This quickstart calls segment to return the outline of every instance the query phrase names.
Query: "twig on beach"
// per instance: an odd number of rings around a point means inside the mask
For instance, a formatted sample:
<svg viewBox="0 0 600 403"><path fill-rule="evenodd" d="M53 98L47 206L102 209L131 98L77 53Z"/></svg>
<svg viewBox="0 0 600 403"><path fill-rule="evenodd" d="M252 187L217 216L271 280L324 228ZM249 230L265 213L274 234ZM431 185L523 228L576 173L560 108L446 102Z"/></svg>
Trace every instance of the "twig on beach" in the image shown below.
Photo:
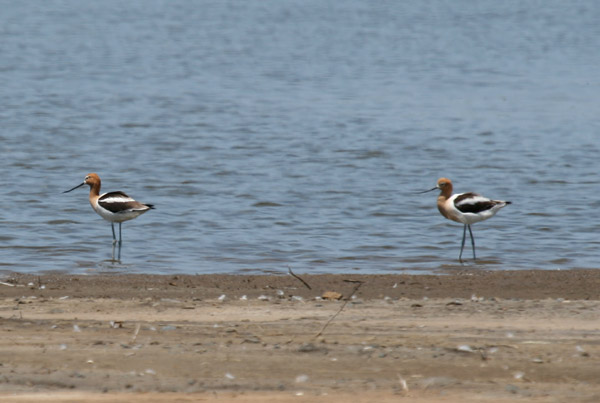
<svg viewBox="0 0 600 403"><path fill-rule="evenodd" d="M302 282L309 290L312 290L311 286L304 280L300 277L295 274L291 269L292 268L288 266L288 270L291 275L295 278Z"/></svg>
<svg viewBox="0 0 600 403"><path fill-rule="evenodd" d="M138 323L135 328L134 333L131 339L132 344L134 342L135 342L141 327L141 325L142 324Z"/></svg>
<svg viewBox="0 0 600 403"><path fill-rule="evenodd" d="M403 392L407 393L409 390L406 380L403 378L402 378L400 374L397 374L398 380L402 388Z"/></svg>
<svg viewBox="0 0 600 403"><path fill-rule="evenodd" d="M480 348L478 349L482 360L485 361L489 359L489 358L486 353L485 348Z"/></svg>
<svg viewBox="0 0 600 403"><path fill-rule="evenodd" d="M328 320L322 328L314 337L316 338L322 335L325 330L328 326L341 312L352 298L356 292L361 286L363 283L362 281L354 280L343 280L346 282L354 283L356 284L352 292L344 302L337 312Z"/></svg>
<svg viewBox="0 0 600 403"><path fill-rule="evenodd" d="M4 282L0 282L0 285L6 285L4 286L14 287L15 285L10 283Z"/></svg>

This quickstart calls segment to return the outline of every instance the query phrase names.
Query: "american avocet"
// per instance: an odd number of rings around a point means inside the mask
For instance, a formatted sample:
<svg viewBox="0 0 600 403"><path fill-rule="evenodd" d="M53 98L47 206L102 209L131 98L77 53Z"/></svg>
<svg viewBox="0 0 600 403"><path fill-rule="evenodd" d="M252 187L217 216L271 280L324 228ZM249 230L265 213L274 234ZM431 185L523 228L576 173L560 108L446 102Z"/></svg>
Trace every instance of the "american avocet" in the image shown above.
<svg viewBox="0 0 600 403"><path fill-rule="evenodd" d="M452 182L446 178L438 179L436 187L420 193L429 192L438 189L441 191L437 199L437 205L439 212L446 218L464 224L463 235L459 259L462 263L462 254L464 247L467 227L470 234L472 244L474 261L476 259L475 252L475 244L471 228L471 224L488 219L495 215L500 209L511 203L510 201L491 200L475 193L470 193L452 194L453 188Z"/></svg>
<svg viewBox="0 0 600 403"><path fill-rule="evenodd" d="M111 222L112 233L113 237L113 244L117 243L114 227L114 223L119 223L119 246L122 242L121 233L121 223L128 220L135 218L149 210L155 207L151 204L143 204L133 199L126 194L120 191L111 192L100 195L101 181L99 177L96 173L91 173L87 175L82 183L67 191L62 193L70 192L86 184L90 186L89 201L94 211L106 220Z"/></svg>

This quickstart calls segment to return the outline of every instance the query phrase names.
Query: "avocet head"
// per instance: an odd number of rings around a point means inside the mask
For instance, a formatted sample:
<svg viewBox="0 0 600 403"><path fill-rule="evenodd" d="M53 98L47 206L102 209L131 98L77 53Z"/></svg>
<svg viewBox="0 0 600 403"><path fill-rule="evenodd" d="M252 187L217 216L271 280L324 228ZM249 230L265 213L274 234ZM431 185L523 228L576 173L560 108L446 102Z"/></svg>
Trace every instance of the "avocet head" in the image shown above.
<svg viewBox="0 0 600 403"><path fill-rule="evenodd" d="M451 189L452 187L452 183L450 179L442 177L443 178L439 178L437 182L436 188L442 190L449 188Z"/></svg>
<svg viewBox="0 0 600 403"><path fill-rule="evenodd" d="M89 173L84 179L84 181L80 184L76 186L69 190L63 192L63 193L67 193L72 191L82 186L87 184L91 187L95 185L100 183L100 179L98 175L95 173Z"/></svg>
<svg viewBox="0 0 600 403"><path fill-rule="evenodd" d="M100 183L100 179L98 175L95 173L89 173L85 178L83 183L91 186L97 183Z"/></svg>
<svg viewBox="0 0 600 403"><path fill-rule="evenodd" d="M448 191L445 189L451 189L449 190L451 193L452 189L452 183L449 179L445 178L442 178L438 179L435 187L428 190L422 191L416 193L425 193L430 192L435 190Z"/></svg>

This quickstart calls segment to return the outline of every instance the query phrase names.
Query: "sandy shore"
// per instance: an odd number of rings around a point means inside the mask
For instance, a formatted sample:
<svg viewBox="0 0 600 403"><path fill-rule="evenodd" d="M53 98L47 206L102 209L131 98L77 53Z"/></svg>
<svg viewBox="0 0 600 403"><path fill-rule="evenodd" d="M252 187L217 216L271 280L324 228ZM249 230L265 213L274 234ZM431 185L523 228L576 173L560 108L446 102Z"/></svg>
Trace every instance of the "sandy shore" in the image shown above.
<svg viewBox="0 0 600 403"><path fill-rule="evenodd" d="M227 402L393 402L545 401L600 402L600 270L563 271L459 272L444 276L378 275L301 275L311 289L292 276L159 275L7 275L0 277L0 401L29 402ZM340 300L320 299L328 290L342 295Z"/></svg>

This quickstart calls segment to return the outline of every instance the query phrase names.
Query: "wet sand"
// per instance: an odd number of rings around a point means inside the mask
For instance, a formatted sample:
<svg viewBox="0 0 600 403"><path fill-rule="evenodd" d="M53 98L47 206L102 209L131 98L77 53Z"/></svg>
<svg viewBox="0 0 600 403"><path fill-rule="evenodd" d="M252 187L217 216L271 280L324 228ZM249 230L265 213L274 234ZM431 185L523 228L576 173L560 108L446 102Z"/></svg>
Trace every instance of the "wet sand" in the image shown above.
<svg viewBox="0 0 600 403"><path fill-rule="evenodd" d="M211 402L215 401L278 402L390 402L549 401L600 402L600 270L574 270L570 271L455 272L441 276L415 275L300 275L312 289L290 275L254 276L205 275L102 275L86 276L59 274L33 275L12 274L0 277L0 401L31 402ZM327 291L342 294L339 300L321 299Z"/></svg>

